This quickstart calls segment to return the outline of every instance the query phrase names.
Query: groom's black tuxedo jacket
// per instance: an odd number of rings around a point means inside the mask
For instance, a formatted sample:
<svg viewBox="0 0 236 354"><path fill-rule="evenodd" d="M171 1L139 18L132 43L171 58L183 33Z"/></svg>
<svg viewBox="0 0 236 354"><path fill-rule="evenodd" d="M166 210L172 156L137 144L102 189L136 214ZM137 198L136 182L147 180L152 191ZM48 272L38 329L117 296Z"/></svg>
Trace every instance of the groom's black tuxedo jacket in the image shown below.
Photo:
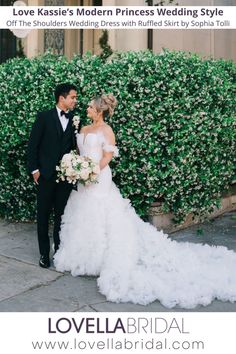
<svg viewBox="0 0 236 354"><path fill-rule="evenodd" d="M76 148L76 141L74 128L72 122L73 115L71 113L70 115L66 130L64 132L60 122L56 108L50 110L38 113L36 120L33 125L28 146L28 169L30 173L38 169L44 178L49 179L55 174L56 166L59 162L64 154L67 153Z"/></svg>

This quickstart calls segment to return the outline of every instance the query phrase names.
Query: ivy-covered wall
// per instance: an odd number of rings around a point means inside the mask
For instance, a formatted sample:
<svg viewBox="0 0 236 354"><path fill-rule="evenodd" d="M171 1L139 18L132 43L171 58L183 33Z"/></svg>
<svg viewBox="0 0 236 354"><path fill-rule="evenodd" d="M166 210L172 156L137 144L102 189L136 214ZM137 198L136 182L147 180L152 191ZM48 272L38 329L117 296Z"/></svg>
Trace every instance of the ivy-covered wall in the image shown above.
<svg viewBox="0 0 236 354"><path fill-rule="evenodd" d="M83 123L87 125L86 108L88 103L96 94L112 92L118 98L118 106L110 123L114 130L121 156L112 163L114 179L125 197L130 198L139 215L145 215L152 202L160 199L163 203L163 209L174 212L178 223L190 212L200 214L211 210L213 206L218 204L220 195L230 184L235 176L236 116L236 65L229 61L208 59L204 60L196 55L188 53L166 51L159 55L148 52L132 52L116 54L111 61L105 62L97 56L75 57L70 61L63 57L58 57L48 53L43 56L32 59L14 59L0 65L0 216L5 218L25 221L35 219L35 188L26 170L26 149L31 128L37 111L48 109L54 105L53 92L56 84L63 82L72 82L78 86L78 102L77 113L81 116Z"/></svg>

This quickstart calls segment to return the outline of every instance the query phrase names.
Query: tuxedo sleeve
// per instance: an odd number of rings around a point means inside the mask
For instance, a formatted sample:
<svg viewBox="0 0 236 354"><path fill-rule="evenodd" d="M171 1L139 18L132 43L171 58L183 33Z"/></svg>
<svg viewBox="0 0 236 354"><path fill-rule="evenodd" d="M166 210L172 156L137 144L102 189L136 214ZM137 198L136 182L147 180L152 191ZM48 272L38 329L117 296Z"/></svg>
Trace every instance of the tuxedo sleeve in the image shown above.
<svg viewBox="0 0 236 354"><path fill-rule="evenodd" d="M45 122L44 118L42 114L38 113L35 121L32 128L29 140L28 147L27 155L28 165L28 169L29 173L31 173L35 170L39 169L39 165L38 158L40 145L44 131L45 126L44 122Z"/></svg>

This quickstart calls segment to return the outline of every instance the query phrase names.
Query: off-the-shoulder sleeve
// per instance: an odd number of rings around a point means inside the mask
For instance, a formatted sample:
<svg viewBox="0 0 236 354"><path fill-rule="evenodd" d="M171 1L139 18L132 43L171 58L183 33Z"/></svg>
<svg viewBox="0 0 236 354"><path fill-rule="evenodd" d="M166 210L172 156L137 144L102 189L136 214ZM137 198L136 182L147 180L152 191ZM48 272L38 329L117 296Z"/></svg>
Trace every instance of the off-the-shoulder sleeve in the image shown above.
<svg viewBox="0 0 236 354"><path fill-rule="evenodd" d="M105 152L113 152L113 156L116 157L120 156L119 155L119 151L117 147L118 146L108 144L108 143L104 141L102 147Z"/></svg>
<svg viewBox="0 0 236 354"><path fill-rule="evenodd" d="M108 152L113 152L113 156L116 157L120 156L119 155L119 151L116 145L114 145L113 141L114 141L109 135L105 135L103 131L101 134L99 134L101 140L101 144L103 151Z"/></svg>

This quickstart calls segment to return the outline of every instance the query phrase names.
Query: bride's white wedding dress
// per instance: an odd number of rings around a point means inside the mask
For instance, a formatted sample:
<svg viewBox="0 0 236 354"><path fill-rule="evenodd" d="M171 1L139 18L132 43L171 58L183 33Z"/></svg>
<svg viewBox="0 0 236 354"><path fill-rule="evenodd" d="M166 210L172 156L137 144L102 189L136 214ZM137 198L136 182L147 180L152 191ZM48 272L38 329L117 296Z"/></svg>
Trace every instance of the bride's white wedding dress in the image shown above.
<svg viewBox="0 0 236 354"><path fill-rule="evenodd" d="M100 291L109 300L115 302L131 302L144 305L158 299L164 306L171 308L177 305L183 308L193 308L198 304L207 305L215 298L224 301L236 301L236 253L225 248L184 242L171 241L163 232L157 230L151 225L142 221L135 212L128 200L122 197L119 190L112 181L111 171L108 165L101 171L98 184L87 186L78 185L78 191L73 190L70 196L63 216L60 236L61 240L60 247L54 257L54 263L57 271L70 271L73 276L82 275L98 275L97 283ZM79 133L76 138L81 155L88 156L98 161L102 158L103 150L117 152L117 148L107 144L103 133L90 133L86 135Z"/></svg>

